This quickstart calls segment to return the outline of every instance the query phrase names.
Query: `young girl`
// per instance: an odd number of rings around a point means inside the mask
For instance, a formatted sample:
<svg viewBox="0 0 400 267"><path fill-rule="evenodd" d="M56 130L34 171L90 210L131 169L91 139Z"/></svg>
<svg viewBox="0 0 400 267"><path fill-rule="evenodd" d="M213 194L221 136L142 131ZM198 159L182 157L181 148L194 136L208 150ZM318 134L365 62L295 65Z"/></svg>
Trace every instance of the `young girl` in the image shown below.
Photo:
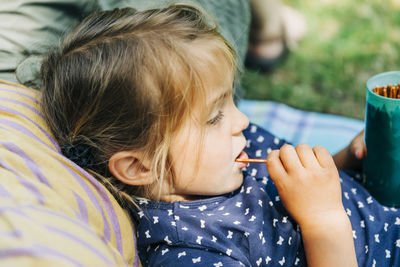
<svg viewBox="0 0 400 267"><path fill-rule="evenodd" d="M400 262L400 212L381 206L355 181L343 172L339 174L332 158L324 148L300 145L295 148L254 125L249 125L248 119L236 107L232 99L234 81L236 76L236 60L234 51L212 25L212 20L191 6L174 5L163 9L138 12L128 9L97 13L86 19L67 36L60 47L50 52L42 66L43 108L47 120L65 155L96 176L133 215L137 227L139 251L143 265L158 266L305 266L357 266L357 259L360 266L394 266ZM268 158L267 166L254 163L248 165L234 161L249 157ZM336 159L340 167L348 164L349 150L343 150Z"/></svg>

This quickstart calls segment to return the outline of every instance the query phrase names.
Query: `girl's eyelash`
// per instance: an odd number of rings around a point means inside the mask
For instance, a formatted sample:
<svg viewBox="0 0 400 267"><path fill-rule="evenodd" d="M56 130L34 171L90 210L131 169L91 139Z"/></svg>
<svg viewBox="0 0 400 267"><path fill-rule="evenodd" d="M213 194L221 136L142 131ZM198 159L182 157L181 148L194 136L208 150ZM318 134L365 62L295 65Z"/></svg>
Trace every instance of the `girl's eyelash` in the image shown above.
<svg viewBox="0 0 400 267"><path fill-rule="evenodd" d="M207 122L209 124L214 125L218 123L223 117L224 115L222 111L218 111L218 114Z"/></svg>

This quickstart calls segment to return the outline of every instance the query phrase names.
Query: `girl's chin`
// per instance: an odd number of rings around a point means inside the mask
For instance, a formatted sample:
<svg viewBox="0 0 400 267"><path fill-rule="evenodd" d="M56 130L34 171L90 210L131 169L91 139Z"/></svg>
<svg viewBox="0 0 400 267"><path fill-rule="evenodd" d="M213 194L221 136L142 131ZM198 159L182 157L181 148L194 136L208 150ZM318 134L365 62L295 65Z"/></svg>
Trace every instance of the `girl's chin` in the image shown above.
<svg viewBox="0 0 400 267"><path fill-rule="evenodd" d="M238 172L238 173L234 175L236 177L232 177L232 186L230 191L228 192L231 192L237 189L242 185L243 181L243 174L240 168ZM236 182L234 183L233 184L233 179Z"/></svg>
<svg viewBox="0 0 400 267"><path fill-rule="evenodd" d="M210 197L212 195L216 196L225 194L230 193L238 189L239 189L243 182L243 176L240 177L232 177L232 180L229 181L229 183L226 183L222 186L219 188L221 189L216 192L210 193ZM241 179L238 179L239 178Z"/></svg>

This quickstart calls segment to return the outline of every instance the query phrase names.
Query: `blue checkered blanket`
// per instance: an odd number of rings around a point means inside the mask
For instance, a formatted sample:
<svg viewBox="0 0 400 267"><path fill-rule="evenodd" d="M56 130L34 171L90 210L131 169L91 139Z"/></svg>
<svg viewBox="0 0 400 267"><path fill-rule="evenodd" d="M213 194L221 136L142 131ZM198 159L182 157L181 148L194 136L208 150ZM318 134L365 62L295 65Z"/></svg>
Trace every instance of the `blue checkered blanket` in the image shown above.
<svg viewBox="0 0 400 267"><path fill-rule="evenodd" d="M364 126L364 122L359 120L335 115L304 111L292 108L286 105L270 101L259 101L242 99L239 104L239 109L249 117L250 121L259 125L271 132L273 134L294 144L306 143L311 146L320 145L324 146L333 154L337 152L347 145L358 132L362 130Z"/></svg>

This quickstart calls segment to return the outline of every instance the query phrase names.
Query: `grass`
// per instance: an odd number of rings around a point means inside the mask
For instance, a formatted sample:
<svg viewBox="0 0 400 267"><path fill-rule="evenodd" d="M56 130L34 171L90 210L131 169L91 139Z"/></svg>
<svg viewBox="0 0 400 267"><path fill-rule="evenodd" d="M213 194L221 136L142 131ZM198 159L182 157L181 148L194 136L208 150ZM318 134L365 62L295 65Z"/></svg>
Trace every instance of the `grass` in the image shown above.
<svg viewBox="0 0 400 267"><path fill-rule="evenodd" d="M296 51L292 52L286 60L272 74L261 74L257 72L248 70L243 73L242 85L246 90L245 98L251 99L270 100L284 103L299 109L342 115L359 119L363 119L365 110L365 85L368 78L378 73L393 70L400 70L400 0L340 0L293 0L289 2L306 16L308 27L308 32Z"/></svg>

